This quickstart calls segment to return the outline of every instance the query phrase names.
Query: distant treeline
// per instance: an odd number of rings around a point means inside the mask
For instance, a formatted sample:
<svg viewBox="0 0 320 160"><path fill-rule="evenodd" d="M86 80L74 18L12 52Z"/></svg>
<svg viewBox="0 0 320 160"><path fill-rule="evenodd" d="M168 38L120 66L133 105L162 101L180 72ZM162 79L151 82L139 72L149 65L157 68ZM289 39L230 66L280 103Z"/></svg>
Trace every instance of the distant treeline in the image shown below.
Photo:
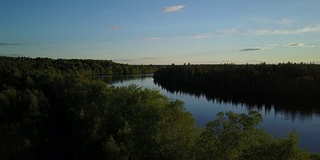
<svg viewBox="0 0 320 160"><path fill-rule="evenodd" d="M12 57L0 57L0 70L3 72L0 74L6 74L12 72L17 75L28 75L45 73L67 75L89 76L106 75L117 75L140 74L148 74L152 73L162 66L152 65L132 65L116 63L110 60L101 60L79 59L58 59L42 58Z"/></svg>
<svg viewBox="0 0 320 160"><path fill-rule="evenodd" d="M235 65L231 64L219 65L173 65L157 70L154 74L154 78L156 82L172 90L176 90L179 88L188 88L191 90L203 91L203 93L208 93L212 95L219 95L227 97L233 97L245 99L263 99L267 102L291 101L308 104L316 104L313 102L319 102L320 92L320 65L312 64L281 63L276 65L263 63L256 65Z"/></svg>
<svg viewBox="0 0 320 160"><path fill-rule="evenodd" d="M94 159L98 160L107 159L135 160L146 159L189 159L193 160L216 159L319 159L319 155L310 153L298 147L299 137L293 132L284 138L277 138L254 126L262 122L262 117L256 110L246 114L236 114L231 112L219 113L217 119L207 124L205 128L195 128L194 119L185 109L182 101L171 101L157 91L149 89L142 89L137 86L132 86L116 88L108 85L102 81L85 77L93 74L83 74L84 73L106 74L100 70L112 70L112 73L124 73L122 67L132 67L127 65L115 64L110 61L78 60L62 60L19 58L11 58L1 57L0 63L0 160L17 160L24 159L28 160L57 159ZM121 68L121 72L116 71L117 66Z"/></svg>

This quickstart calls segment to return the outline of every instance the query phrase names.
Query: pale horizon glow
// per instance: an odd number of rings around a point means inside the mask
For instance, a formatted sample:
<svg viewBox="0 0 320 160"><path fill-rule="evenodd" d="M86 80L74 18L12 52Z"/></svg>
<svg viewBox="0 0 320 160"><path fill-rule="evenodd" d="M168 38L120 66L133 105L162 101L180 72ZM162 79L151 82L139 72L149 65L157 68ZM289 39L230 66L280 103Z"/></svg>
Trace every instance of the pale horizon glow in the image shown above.
<svg viewBox="0 0 320 160"><path fill-rule="evenodd" d="M111 60L119 63L136 64L182 64L186 63L197 64L209 64L232 63L241 64L248 63L255 64L263 62L270 63L294 62L315 63L320 63L320 9L319 11L320 1L316 0L292 0L288 2L272 0L268 1L214 1L210 0L196 1L185 0L177 1L167 1L159 0L149 1L139 0L133 1L95 0L91 1L79 0L62 1L58 0L49 2L37 0L26 1L22 0L9 1L5 0L0 4L0 56L14 56L60 58L73 59L102 59Z"/></svg>

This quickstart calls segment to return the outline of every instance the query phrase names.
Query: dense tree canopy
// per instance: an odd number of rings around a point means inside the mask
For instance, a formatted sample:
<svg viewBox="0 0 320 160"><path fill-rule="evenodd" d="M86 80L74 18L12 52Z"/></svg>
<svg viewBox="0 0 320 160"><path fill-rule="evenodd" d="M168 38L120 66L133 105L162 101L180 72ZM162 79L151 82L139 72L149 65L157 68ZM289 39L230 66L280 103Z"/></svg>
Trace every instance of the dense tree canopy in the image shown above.
<svg viewBox="0 0 320 160"><path fill-rule="evenodd" d="M181 66L173 65L157 70L154 74L154 78L156 82L170 90L184 90L196 93L201 92L206 94L210 97L223 97L228 99L230 96L234 100L240 99L241 102L255 103L257 100L266 104L273 103L296 107L300 109L311 107L320 106L319 98L320 96L320 65L312 64L303 64L287 63L275 65L262 64L256 65L235 65L231 64L219 65L185 65Z"/></svg>
<svg viewBox="0 0 320 160"><path fill-rule="evenodd" d="M320 157L297 148L298 136L293 132L288 137L280 138L273 137L262 130L255 127L262 121L261 115L255 111L248 114L220 113L217 119L207 124L206 128L197 128L194 124L194 117L184 109L183 101L171 101L157 91L149 89L143 89L138 86L116 87L109 86L102 81L83 76L89 69L84 72L80 68L76 69L72 67L88 64L113 63L108 61L104 61L82 60L84 61L17 58L0 58L0 73L1 77L0 96L0 159L272 159L280 157L284 159L315 159Z"/></svg>
<svg viewBox="0 0 320 160"><path fill-rule="evenodd" d="M12 73L16 76L23 76L44 73L56 74L69 75L86 76L87 77L91 76L104 75L116 75L139 74L147 74L152 73L156 70L162 66L148 65L132 65L116 63L109 60L98 60L76 59L58 59L40 58L36 58L16 57L18 58L10 57L0 57L0 68L1 74L8 75L6 74Z"/></svg>

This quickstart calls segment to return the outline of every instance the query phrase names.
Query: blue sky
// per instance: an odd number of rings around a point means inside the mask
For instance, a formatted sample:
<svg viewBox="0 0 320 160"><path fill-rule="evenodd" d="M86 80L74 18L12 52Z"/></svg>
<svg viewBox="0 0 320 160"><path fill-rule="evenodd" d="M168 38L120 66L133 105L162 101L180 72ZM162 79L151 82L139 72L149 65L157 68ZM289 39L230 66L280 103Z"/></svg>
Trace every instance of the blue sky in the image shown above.
<svg viewBox="0 0 320 160"><path fill-rule="evenodd" d="M236 1L232 0L140 0L15 0L0 0L0 55L15 56L90 59L106 59L121 63L136 64L181 64L189 62L193 64L242 63L257 63L264 62L269 63L290 62L311 62L320 63L320 0L265 0L261 1L251 0Z"/></svg>

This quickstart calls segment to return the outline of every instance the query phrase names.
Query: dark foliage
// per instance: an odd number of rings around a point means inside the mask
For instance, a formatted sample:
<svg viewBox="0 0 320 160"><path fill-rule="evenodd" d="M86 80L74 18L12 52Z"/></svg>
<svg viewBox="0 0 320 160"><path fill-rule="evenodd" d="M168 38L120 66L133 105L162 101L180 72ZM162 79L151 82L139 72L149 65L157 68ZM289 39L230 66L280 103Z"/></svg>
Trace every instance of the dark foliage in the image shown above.
<svg viewBox="0 0 320 160"><path fill-rule="evenodd" d="M209 99L218 98L235 101L236 102L245 102L248 104L267 104L267 106L275 105L277 107L286 107L290 106L292 110L297 110L312 109L320 107L319 96L320 98L320 65L310 64L297 64L289 63L274 65L268 65L263 63L258 65L234 65L230 64L222 65L195 65L171 66L160 69L154 73L154 77L155 81L169 90L174 91L180 90L197 94L205 94Z"/></svg>
<svg viewBox="0 0 320 160"><path fill-rule="evenodd" d="M273 159L277 157L292 159L300 159L319 158L319 155L313 155L297 148L298 136L293 133L287 138L275 138L253 127L261 122L261 116L256 112L240 115L229 112L225 114L220 112L218 119L210 123L203 129L195 128L193 118L190 113L186 112L181 101L171 101L156 91L148 89L142 89L137 86L114 88L99 80L92 79L92 75L104 74L111 70L112 74L137 73L148 73L158 68L153 66L133 66L117 64L110 61L78 60L55 60L38 58L34 59L28 58L14 58L0 57L0 160L11 160L28 159L32 160L43 159L153 159L212 159L216 158L221 159ZM125 68L138 70L134 72L124 72Z"/></svg>

